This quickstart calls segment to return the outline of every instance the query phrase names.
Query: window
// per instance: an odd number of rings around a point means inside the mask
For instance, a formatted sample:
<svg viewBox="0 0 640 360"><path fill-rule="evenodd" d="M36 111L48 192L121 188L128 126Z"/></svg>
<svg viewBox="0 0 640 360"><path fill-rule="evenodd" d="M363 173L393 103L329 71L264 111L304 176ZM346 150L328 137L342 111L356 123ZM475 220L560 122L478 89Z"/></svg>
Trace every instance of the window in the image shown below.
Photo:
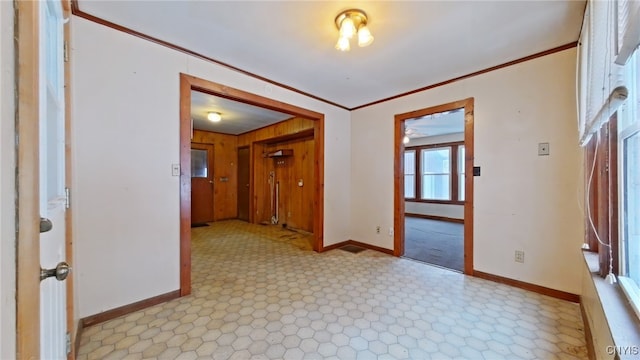
<svg viewBox="0 0 640 360"><path fill-rule="evenodd" d="M416 151L414 150L409 150L404 152L404 194L405 198L415 198L415 190L416 182L415 175L416 161L415 163Z"/></svg>
<svg viewBox="0 0 640 360"><path fill-rule="evenodd" d="M422 185L421 198L425 200L451 200L451 188L450 184L451 172L451 147L443 148L421 149L421 165Z"/></svg>
<svg viewBox="0 0 640 360"><path fill-rule="evenodd" d="M465 150L462 142L426 145L410 147L405 150L404 165L404 193L406 201L461 204L464 200Z"/></svg>
<svg viewBox="0 0 640 360"><path fill-rule="evenodd" d="M41 2L40 11L43 24L40 29L40 38L44 40L40 45L40 120L40 210L42 216L47 216L48 209L60 205L64 199L65 175L65 119L64 80L63 23L62 10L60 2L52 1Z"/></svg>
<svg viewBox="0 0 640 360"><path fill-rule="evenodd" d="M618 144L619 164L620 168L619 181L620 197L619 201L620 219L620 283L625 293L629 298L636 312L640 315L640 166L640 128L639 109L640 97L637 92L640 88L640 75L637 51L627 65L625 77L631 95L619 112Z"/></svg>

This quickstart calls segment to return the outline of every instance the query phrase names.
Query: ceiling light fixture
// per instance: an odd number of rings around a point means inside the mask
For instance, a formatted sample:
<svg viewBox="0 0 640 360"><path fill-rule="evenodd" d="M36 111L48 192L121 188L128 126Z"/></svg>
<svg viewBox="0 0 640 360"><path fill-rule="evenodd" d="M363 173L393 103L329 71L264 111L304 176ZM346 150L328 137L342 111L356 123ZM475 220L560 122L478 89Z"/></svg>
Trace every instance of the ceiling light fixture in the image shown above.
<svg viewBox="0 0 640 360"><path fill-rule="evenodd" d="M358 44L361 48L369 45L373 42L374 38L367 26L368 20L366 13L364 11L357 9L350 9L342 12L335 18L335 23L340 33L338 41L335 47L341 51L350 51L350 39L357 34L358 38Z"/></svg>
<svg viewBox="0 0 640 360"><path fill-rule="evenodd" d="M220 122L222 118L220 113L216 112L208 112L207 117L207 119L213 122Z"/></svg>

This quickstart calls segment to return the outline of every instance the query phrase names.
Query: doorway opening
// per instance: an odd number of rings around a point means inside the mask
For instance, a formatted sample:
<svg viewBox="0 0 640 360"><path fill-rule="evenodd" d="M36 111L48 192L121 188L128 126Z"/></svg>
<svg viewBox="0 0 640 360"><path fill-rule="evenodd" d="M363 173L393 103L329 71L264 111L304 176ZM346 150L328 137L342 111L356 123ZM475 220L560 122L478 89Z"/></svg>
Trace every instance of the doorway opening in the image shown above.
<svg viewBox="0 0 640 360"><path fill-rule="evenodd" d="M181 296L191 294L191 226L221 220L236 219L255 224L276 225L313 234L312 249L319 252L323 250L323 209L324 115L308 110L184 74L180 74L180 84L180 278ZM208 121L206 108L220 113L223 119L214 126ZM253 121L238 121L244 115Z"/></svg>
<svg viewBox="0 0 640 360"><path fill-rule="evenodd" d="M394 200L395 204L394 225L396 230L394 240L394 255L405 257L468 274L473 274L473 98L396 115L395 120L395 159Z"/></svg>

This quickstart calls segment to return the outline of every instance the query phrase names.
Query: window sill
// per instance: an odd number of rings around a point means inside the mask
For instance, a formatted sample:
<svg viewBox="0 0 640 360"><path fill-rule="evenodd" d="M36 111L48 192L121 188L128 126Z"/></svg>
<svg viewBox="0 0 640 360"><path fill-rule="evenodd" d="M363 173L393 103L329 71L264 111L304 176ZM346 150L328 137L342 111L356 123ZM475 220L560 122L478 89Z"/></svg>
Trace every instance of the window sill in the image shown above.
<svg viewBox="0 0 640 360"><path fill-rule="evenodd" d="M591 273L591 278L595 286L596 292L603 309L614 343L611 351L616 350L619 359L637 359L640 352L640 321L634 311L619 285L620 284L609 284L602 278L598 274L598 254L584 251L583 253L585 261Z"/></svg>
<svg viewBox="0 0 640 360"><path fill-rule="evenodd" d="M429 200L421 199L409 198L405 198L406 203L407 202L428 203L438 204L459 205L464 205L464 201L460 201L440 200Z"/></svg>

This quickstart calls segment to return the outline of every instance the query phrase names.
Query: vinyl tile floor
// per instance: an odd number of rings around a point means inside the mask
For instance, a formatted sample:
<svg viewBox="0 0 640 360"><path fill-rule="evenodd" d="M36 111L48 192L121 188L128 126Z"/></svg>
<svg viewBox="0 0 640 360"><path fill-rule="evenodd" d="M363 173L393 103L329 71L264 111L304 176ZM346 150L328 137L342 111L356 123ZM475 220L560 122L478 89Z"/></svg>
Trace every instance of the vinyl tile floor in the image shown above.
<svg viewBox="0 0 640 360"><path fill-rule="evenodd" d="M421 359L587 359L583 325L578 305L519 289L369 250L357 254L336 250L319 254L311 251L310 237L273 226L253 225L238 221L223 221L192 229L193 267L193 294L83 329L78 359Z"/></svg>

